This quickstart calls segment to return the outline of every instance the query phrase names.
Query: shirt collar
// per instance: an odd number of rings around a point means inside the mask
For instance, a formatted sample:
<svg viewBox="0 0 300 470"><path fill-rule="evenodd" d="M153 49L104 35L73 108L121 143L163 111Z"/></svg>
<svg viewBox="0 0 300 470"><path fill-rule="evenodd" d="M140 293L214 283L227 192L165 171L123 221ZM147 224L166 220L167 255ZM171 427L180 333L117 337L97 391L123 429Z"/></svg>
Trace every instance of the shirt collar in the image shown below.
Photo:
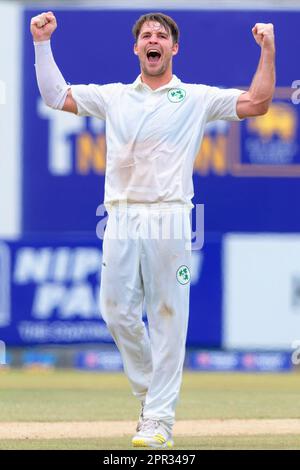
<svg viewBox="0 0 300 470"><path fill-rule="evenodd" d="M162 86L155 90L151 90L151 88L141 80L141 76L140 74L132 84L132 88L136 89L139 87L143 87L148 88L152 91L156 91L165 89L169 89L177 87L181 82L181 81L177 76L173 74L172 79L166 84Z"/></svg>

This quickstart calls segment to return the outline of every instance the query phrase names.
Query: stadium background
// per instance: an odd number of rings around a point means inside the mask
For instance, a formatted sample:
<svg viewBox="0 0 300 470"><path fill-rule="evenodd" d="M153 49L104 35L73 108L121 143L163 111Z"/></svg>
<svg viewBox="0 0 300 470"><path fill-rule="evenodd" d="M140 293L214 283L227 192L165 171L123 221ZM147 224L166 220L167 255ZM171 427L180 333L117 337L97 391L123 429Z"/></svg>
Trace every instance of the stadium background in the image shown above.
<svg viewBox="0 0 300 470"><path fill-rule="evenodd" d="M258 64L259 49L252 37L251 28L257 22L271 22L275 24L277 52L277 85L274 103L266 116L236 123L215 122L208 126L202 148L196 159L194 175L195 202L205 204L205 244L202 250L193 252L190 322L187 341L188 351L186 366L198 369L280 370L293 368L291 355L300 337L300 222L298 204L300 193L299 107L292 103L292 82L298 78L298 63L293 58L299 46L298 26L300 19L297 2L213 2L208 5L202 2L140 2L133 7L125 2L100 2L74 6L66 2L30 4L15 2L1 2L0 59L1 63L0 112L0 338L7 347L6 362L11 365L38 364L47 367L59 364L96 369L120 369L121 363L98 311L97 301L101 258L101 242L96 235L98 205L102 203L105 163L105 129L102 122L57 112L45 107L40 99L35 79L33 46L29 28L30 18L41 11L51 9L56 13L59 26L52 39L54 56L67 81L71 83L107 83L115 81L132 82L139 73L138 63L132 52L133 39L130 28L138 16L146 10L163 10L175 18L181 30L180 52L174 62L174 71L183 81L229 87L248 87Z"/></svg>

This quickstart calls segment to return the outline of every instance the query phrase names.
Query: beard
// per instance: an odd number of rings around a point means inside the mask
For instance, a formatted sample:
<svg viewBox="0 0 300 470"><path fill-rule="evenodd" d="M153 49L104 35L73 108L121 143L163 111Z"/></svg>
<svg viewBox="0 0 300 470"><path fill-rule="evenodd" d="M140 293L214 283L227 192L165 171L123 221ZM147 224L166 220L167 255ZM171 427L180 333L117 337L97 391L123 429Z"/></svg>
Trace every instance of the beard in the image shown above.
<svg viewBox="0 0 300 470"><path fill-rule="evenodd" d="M144 62L140 61L140 65L141 69L144 74L144 75L153 76L157 76L161 75L168 69L170 62L170 60L166 61L163 61L158 68L153 68L146 63L148 62Z"/></svg>

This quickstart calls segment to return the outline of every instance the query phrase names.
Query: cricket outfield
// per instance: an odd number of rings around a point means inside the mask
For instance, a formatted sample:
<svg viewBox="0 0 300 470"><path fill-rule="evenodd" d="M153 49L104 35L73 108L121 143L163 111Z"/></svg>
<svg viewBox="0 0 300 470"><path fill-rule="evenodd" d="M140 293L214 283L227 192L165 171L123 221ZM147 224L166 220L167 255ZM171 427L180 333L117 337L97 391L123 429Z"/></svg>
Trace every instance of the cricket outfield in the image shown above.
<svg viewBox="0 0 300 470"><path fill-rule="evenodd" d="M0 449L131 449L130 440L134 433L140 405L131 394L127 379L123 374L82 372L67 370L0 370ZM271 374L207 373L197 373L185 372L180 401L177 408L177 419L174 431L175 449L300 449L300 411L298 403L300 384L299 373Z"/></svg>

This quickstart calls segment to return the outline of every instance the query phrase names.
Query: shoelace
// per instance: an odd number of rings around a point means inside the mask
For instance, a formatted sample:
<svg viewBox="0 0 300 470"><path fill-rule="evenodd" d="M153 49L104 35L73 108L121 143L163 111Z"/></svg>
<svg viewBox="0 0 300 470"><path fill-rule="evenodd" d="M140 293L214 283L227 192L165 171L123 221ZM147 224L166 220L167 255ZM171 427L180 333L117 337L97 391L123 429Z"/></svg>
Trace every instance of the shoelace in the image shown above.
<svg viewBox="0 0 300 470"><path fill-rule="evenodd" d="M161 423L157 420L152 419L148 418L149 419L144 419L141 425L141 429L144 431L152 430L156 430L157 428L160 424Z"/></svg>

